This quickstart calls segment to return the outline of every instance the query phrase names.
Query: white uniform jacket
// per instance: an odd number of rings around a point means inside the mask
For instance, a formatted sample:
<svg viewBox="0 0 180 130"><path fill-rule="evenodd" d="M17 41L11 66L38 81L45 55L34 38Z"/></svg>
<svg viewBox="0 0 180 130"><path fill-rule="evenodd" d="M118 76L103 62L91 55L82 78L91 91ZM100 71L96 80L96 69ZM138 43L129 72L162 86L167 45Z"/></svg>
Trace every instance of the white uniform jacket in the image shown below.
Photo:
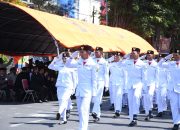
<svg viewBox="0 0 180 130"><path fill-rule="evenodd" d="M75 59L70 59L67 63L68 66L75 68L77 68L78 78L78 83L76 91L76 96L85 97L96 96L97 88L97 75L98 70L97 65L91 57L89 58L85 60L84 61L81 57L78 61L73 60Z"/></svg>
<svg viewBox="0 0 180 130"><path fill-rule="evenodd" d="M125 62L125 69L127 72L127 85L124 86L127 86L127 89L138 88L140 88L141 89L143 85L143 84L145 81L145 64L142 60L138 59L137 60L135 64L134 65L134 60L129 60Z"/></svg>
<svg viewBox="0 0 180 130"><path fill-rule="evenodd" d="M170 62L166 62L162 64L162 65L167 67L169 74L169 81L168 90L176 92L180 94L180 64L178 65L177 66L176 61L172 61Z"/></svg>
<svg viewBox="0 0 180 130"><path fill-rule="evenodd" d="M97 63L98 70L98 74L97 79L99 81L104 81L105 86L104 84L105 87L109 87L109 66L107 61L103 58L94 58L95 62L96 63Z"/></svg>
<svg viewBox="0 0 180 130"><path fill-rule="evenodd" d="M53 70L58 71L58 75L56 83L56 87L60 87L61 91L61 94L63 98L66 95L73 94L73 92L74 92L77 85L76 76L75 72L73 68L69 68L62 63L64 62L60 61L56 62L58 61L53 62L55 61L53 61L48 67L48 68Z"/></svg>
<svg viewBox="0 0 180 130"><path fill-rule="evenodd" d="M110 81L111 85L119 85L123 87L124 89L125 84L126 74L121 62L115 62L111 63L109 68L110 72Z"/></svg>
<svg viewBox="0 0 180 130"><path fill-rule="evenodd" d="M146 85L144 87L150 86L154 86L157 87L158 73L158 66L156 61L154 60L150 61L146 60L148 61L145 61L146 66L145 69L145 81L144 85Z"/></svg>
<svg viewBox="0 0 180 130"><path fill-rule="evenodd" d="M157 76L157 87L160 88L158 87L162 88L166 88L166 90L169 82L169 78L167 68L163 67L162 65L158 63L158 67L157 72L158 73Z"/></svg>

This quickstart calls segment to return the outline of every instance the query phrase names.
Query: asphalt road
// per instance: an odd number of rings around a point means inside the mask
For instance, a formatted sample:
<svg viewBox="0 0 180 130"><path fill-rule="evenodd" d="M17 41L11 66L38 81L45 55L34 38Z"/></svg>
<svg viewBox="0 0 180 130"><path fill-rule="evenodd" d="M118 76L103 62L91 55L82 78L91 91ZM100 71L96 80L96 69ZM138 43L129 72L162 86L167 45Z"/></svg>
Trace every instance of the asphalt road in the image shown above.
<svg viewBox="0 0 180 130"><path fill-rule="evenodd" d="M14 103L0 103L0 130L50 130L48 129L55 130L78 130L78 117L76 105L74 99L74 107L72 111L71 112L71 116L67 124L63 125L58 125L58 121L56 119L55 121L55 116L58 109L58 103L57 101L42 103L29 103L25 104L19 103L20 104ZM150 121L144 121L144 114L140 114L138 117L138 126L131 128L133 127L128 127L129 121L127 113L127 109L123 109L123 112L119 119L114 119L113 116L113 111L109 111L109 101L108 99L104 99L102 106L102 116L100 122L96 123L93 122L93 118L90 116L89 126L89 130L170 130L173 125L172 122L171 116L167 112L163 118L154 118Z"/></svg>

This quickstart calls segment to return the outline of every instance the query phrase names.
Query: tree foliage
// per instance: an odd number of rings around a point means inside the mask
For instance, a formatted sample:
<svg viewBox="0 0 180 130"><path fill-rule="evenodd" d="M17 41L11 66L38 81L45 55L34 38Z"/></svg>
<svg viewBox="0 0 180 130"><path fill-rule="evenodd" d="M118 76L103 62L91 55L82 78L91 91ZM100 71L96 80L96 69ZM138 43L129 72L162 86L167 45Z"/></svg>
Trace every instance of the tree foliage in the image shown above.
<svg viewBox="0 0 180 130"><path fill-rule="evenodd" d="M153 36L155 40L155 44L158 44L160 36L161 35L168 36L166 37L171 37L174 33L175 31L177 36L178 35L180 26L180 1L178 0L109 0L109 10L108 14L109 16L109 20L108 22L110 26L112 26L124 28L134 32L145 38L147 37L151 37Z"/></svg>

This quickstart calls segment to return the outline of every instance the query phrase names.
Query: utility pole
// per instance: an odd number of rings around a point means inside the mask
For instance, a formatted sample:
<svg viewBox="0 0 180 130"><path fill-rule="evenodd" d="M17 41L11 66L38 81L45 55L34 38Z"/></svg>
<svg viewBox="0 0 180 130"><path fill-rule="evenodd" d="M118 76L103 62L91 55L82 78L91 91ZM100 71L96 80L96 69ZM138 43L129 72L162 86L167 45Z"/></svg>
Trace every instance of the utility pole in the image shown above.
<svg viewBox="0 0 180 130"><path fill-rule="evenodd" d="M93 10L92 15L93 18L92 23L94 23L95 13L96 13L95 10L95 6L93 6Z"/></svg>

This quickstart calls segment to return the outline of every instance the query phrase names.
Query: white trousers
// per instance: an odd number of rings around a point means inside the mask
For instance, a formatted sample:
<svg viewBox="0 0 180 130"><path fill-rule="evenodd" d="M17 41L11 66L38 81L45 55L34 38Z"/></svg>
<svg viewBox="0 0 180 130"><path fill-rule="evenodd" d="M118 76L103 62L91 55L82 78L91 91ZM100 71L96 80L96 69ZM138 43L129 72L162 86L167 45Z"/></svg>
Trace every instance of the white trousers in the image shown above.
<svg viewBox="0 0 180 130"><path fill-rule="evenodd" d="M152 110L153 106L153 98L155 90L155 85L151 85L153 86L147 86L147 89L145 91L144 98L143 96L144 102L144 106L146 115L149 114L149 111Z"/></svg>
<svg viewBox="0 0 180 130"><path fill-rule="evenodd" d="M88 130L89 113L90 107L91 97L82 97L78 96L76 97L77 101L77 105L79 117L79 130Z"/></svg>
<svg viewBox="0 0 180 130"><path fill-rule="evenodd" d="M115 91L114 92L114 99L115 103L114 101L115 108L115 112L118 111L120 111L121 113L122 107L122 101L123 91L123 87L119 85L114 85L113 87Z"/></svg>
<svg viewBox="0 0 180 130"><path fill-rule="evenodd" d="M166 109L167 111L167 100L166 102L167 96L167 88L163 87L159 87L157 91L156 90L157 94L157 99L158 109L158 113L161 112L165 111Z"/></svg>
<svg viewBox="0 0 180 130"><path fill-rule="evenodd" d="M104 81L98 81L97 95L94 97L93 102L94 100L94 105L92 111L93 112L97 114L97 118L98 116L100 119L101 111L100 106L102 99L104 88Z"/></svg>
<svg viewBox="0 0 180 130"><path fill-rule="evenodd" d="M69 99L70 97L70 94L69 97L69 98L63 98L62 97L61 89L59 86L57 89L57 94L59 105L59 111L58 111L61 117L60 120L62 118L63 121L67 121L66 117L66 113L68 102Z"/></svg>
<svg viewBox="0 0 180 130"><path fill-rule="evenodd" d="M142 87L140 88L136 88L132 89L134 88L128 89L128 98L129 112L129 117L131 121L133 120L133 116L134 114L138 114L139 113L140 101L141 95Z"/></svg>
<svg viewBox="0 0 180 130"><path fill-rule="evenodd" d="M109 87L110 99L110 103L113 104L114 104L114 98L113 87L111 83L110 82Z"/></svg>
<svg viewBox="0 0 180 130"><path fill-rule="evenodd" d="M173 119L173 123L176 124L180 124L180 94L173 91L171 91L170 94L170 100L172 115Z"/></svg>
<svg viewBox="0 0 180 130"><path fill-rule="evenodd" d="M67 110L71 110L73 108L72 103L71 97L70 99L69 97L67 108Z"/></svg>

